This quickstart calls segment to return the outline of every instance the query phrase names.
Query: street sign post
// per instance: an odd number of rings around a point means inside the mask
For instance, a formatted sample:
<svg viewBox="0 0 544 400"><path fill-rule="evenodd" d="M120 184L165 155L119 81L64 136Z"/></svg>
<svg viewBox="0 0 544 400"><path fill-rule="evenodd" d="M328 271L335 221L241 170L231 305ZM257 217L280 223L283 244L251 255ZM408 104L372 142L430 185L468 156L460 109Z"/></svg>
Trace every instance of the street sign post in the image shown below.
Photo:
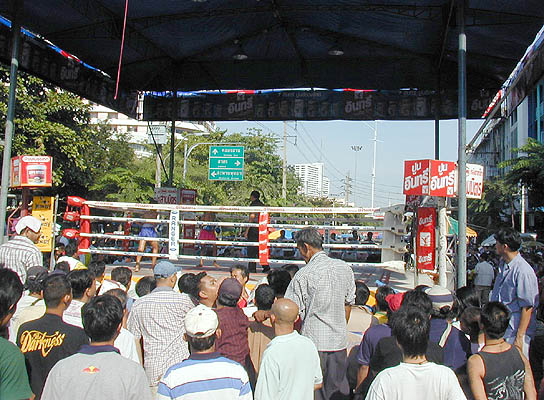
<svg viewBox="0 0 544 400"><path fill-rule="evenodd" d="M153 144L162 145L166 144L168 140L167 129L167 125L148 125L147 129L148 139L148 144Z"/></svg>
<svg viewBox="0 0 544 400"><path fill-rule="evenodd" d="M242 181L244 178L244 146L210 146L209 153L209 180L238 181Z"/></svg>

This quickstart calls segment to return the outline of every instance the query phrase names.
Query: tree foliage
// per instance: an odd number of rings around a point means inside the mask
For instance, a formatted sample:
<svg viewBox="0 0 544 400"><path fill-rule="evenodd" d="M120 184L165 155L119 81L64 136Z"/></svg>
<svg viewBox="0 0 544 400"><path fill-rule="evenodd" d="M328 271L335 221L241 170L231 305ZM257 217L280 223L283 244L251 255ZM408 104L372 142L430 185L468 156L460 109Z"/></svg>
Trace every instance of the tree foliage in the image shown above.
<svg viewBox="0 0 544 400"><path fill-rule="evenodd" d="M129 145L127 134L118 134L106 123L97 126L90 124L90 105L74 94L59 89L31 75L20 72L17 83L17 98L12 155L51 155L53 159L53 188L44 190L44 194L65 196L76 195L92 200L103 200L133 202L149 202L153 197L155 182L155 158L137 158ZM195 188L198 192L197 203L212 205L246 205L251 191L260 190L264 203L273 206L329 206L330 202L325 199L311 199L296 193L300 183L291 168L287 173L287 199L282 199L282 161L278 154L277 138L256 129L251 129L244 133L213 132L206 136L187 136L187 146L202 143L195 148L188 159L187 177L183 182L183 145L179 144L175 150L173 187ZM245 176L242 182L208 181L208 165L209 143L219 144L236 143L245 147ZM0 123L5 126L9 85L9 70L0 66ZM166 170L169 170L169 145L165 145L162 152ZM167 178L163 171L161 184L165 187Z"/></svg>
<svg viewBox="0 0 544 400"><path fill-rule="evenodd" d="M96 126L89 124L91 106L83 102L81 98L73 94L59 89L31 75L20 73L17 82L17 97L15 117L15 130L13 140L12 155L51 155L53 159L53 189L45 190L46 194L73 195L86 196L90 187L99 176L112 169L125 167L132 164L134 157L133 151L129 148L125 136L113 137L110 127L106 125ZM0 124L5 127L9 86L9 70L0 66Z"/></svg>
<svg viewBox="0 0 544 400"><path fill-rule="evenodd" d="M522 154L519 157L499 163L499 167L504 168L509 168L505 178L506 182L511 185L526 185L528 192L529 202L532 207L544 206L544 198L541 193L544 193L544 145L536 140L530 138L526 144L517 150Z"/></svg>
<svg viewBox="0 0 544 400"><path fill-rule="evenodd" d="M513 197L517 192L517 187L499 178L484 181L484 190L482 199L474 200L469 199L467 204L469 212L469 223L486 228L486 234L494 233L498 227L507 225L512 226ZM479 235L484 238L488 235Z"/></svg>

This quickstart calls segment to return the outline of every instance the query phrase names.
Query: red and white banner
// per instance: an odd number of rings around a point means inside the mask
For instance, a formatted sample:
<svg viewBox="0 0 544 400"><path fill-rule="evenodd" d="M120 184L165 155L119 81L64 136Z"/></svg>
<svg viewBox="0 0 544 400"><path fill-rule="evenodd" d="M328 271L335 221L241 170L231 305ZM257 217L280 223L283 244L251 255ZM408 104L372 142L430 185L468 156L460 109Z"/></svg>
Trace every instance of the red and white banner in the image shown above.
<svg viewBox="0 0 544 400"><path fill-rule="evenodd" d="M457 165L455 162L435 160L417 160L405 161L404 174L403 193L408 196L421 196L452 197L457 196L458 190L458 182ZM483 191L483 181L484 173L483 166L475 164L467 164L467 184L466 189L468 198L481 199Z"/></svg>
<svg viewBox="0 0 544 400"><path fill-rule="evenodd" d="M416 253L417 267L424 270L435 270L435 247L436 237L435 239L436 231L436 210L432 207L419 207L417 215L418 219L417 224Z"/></svg>
<svg viewBox="0 0 544 400"><path fill-rule="evenodd" d="M430 175L429 160L410 160L404 162L404 176L403 193L406 195L429 195L429 177Z"/></svg>
<svg viewBox="0 0 544 400"><path fill-rule="evenodd" d="M269 250L268 245L269 241L268 237L269 233L268 230L269 218L269 214L266 212L261 212L259 215L259 261L261 265L268 265L269 255Z"/></svg>
<svg viewBox="0 0 544 400"><path fill-rule="evenodd" d="M482 165L472 164L466 164L466 180L467 198L478 199L482 199L483 190L484 172L484 168Z"/></svg>
<svg viewBox="0 0 544 400"><path fill-rule="evenodd" d="M457 178L456 163L452 162L435 160L430 160L430 188L429 193L431 196L444 197L454 197L456 194Z"/></svg>

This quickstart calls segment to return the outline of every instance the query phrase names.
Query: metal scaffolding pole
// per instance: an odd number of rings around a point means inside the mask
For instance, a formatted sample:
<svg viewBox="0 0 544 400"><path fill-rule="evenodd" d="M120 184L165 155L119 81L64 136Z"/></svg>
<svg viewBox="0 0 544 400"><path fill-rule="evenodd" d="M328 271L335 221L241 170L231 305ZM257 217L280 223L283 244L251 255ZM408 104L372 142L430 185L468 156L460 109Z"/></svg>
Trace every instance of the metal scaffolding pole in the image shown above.
<svg viewBox="0 0 544 400"><path fill-rule="evenodd" d="M467 112L466 107L466 44L465 21L465 0L458 0L457 14L458 36L459 45L458 52L458 236L457 265L457 288L462 287L466 285L466 257L467 249L466 236L467 214L466 183L466 116Z"/></svg>
<svg viewBox="0 0 544 400"><path fill-rule="evenodd" d="M14 131L14 121L16 101L16 96L17 76L19 60L19 51L21 36L20 34L21 28L19 21L19 14L22 10L23 4L23 0L16 0L11 2L13 6L12 29L12 54L10 72L10 81L8 103L6 119L4 144L1 181L0 198L0 244L4 242L5 238L4 234L6 226L7 203L10 175L11 149Z"/></svg>

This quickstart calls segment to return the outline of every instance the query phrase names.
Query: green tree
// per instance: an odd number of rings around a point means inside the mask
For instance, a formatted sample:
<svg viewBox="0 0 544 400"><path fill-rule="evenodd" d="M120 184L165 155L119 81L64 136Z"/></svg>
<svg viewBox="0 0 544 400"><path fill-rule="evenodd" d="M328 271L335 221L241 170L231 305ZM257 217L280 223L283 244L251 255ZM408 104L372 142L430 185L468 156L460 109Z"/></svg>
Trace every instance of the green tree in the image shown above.
<svg viewBox="0 0 544 400"><path fill-rule="evenodd" d="M114 138L108 125L94 126L89 124L90 114L90 105L84 103L81 98L71 93L60 90L38 78L21 72L17 81L17 98L15 120L15 130L12 151L12 155L51 155L53 159L53 188L43 191L48 194L87 196L88 191L94 180L108 170L125 167L132 164L134 156L132 150L128 147L125 136ZM5 126L9 85L9 70L0 66L0 125Z"/></svg>
<svg viewBox="0 0 544 400"><path fill-rule="evenodd" d="M512 226L513 217L512 213L513 207L513 197L517 191L517 187L499 178L484 181L484 189L482 199L468 199L468 211L469 223L478 226L486 228L484 234L479 236L485 238L490 234L494 233L499 226L508 225Z"/></svg>
<svg viewBox="0 0 544 400"><path fill-rule="evenodd" d="M516 150L522 154L516 158L499 163L499 167L508 169L505 179L508 184L516 186L518 185L525 185L528 191L529 203L532 207L539 207L544 205L544 198L542 194L544 191L544 145L536 140L529 138L527 144Z"/></svg>

